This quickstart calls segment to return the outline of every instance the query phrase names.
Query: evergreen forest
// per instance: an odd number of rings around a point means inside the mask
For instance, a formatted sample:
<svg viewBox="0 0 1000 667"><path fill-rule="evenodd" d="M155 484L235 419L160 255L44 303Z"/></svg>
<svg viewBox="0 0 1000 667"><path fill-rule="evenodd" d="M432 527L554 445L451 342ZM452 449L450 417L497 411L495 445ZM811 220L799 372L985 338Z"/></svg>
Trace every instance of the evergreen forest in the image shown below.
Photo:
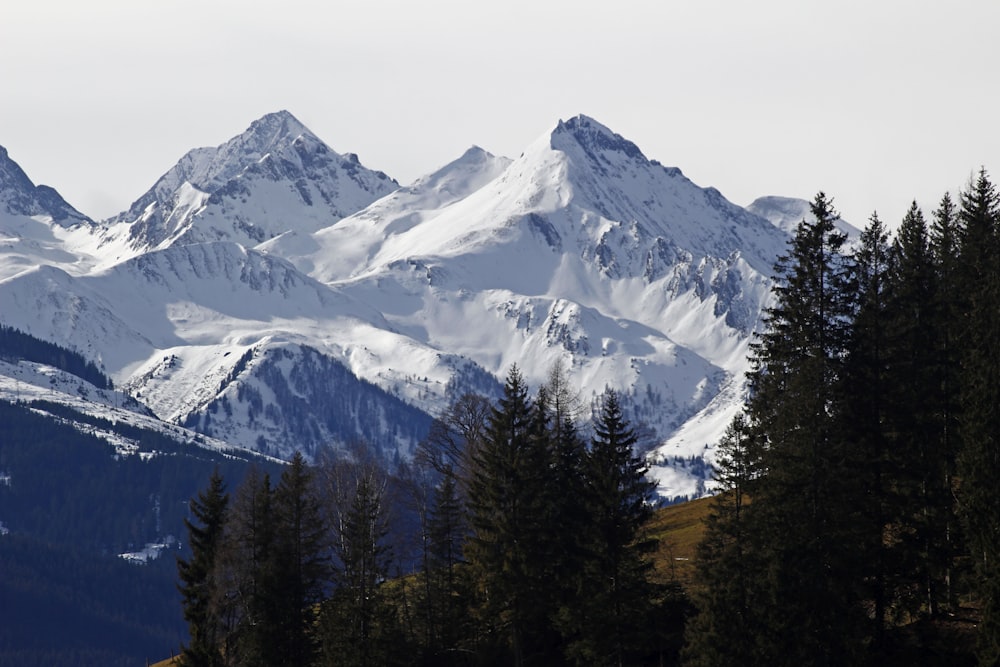
<svg viewBox="0 0 1000 667"><path fill-rule="evenodd" d="M776 297L754 346L746 407L732 422L720 446L715 497L698 558L699 580L693 594L697 610L686 631L685 664L712 665L1000 664L1000 620L997 593L1000 582L1000 500L995 490L1000 470L1000 200L988 175L981 170L956 201L944 195L930 219L913 203L892 239L878 216L873 215L857 243L847 250L831 200L821 193L811 203L815 221L802 223L776 268ZM940 642L939 630L959 618L969 619L966 632Z"/></svg>
<svg viewBox="0 0 1000 667"><path fill-rule="evenodd" d="M180 658L187 665L497 665L620 664L655 662L679 654L683 617L676 614L682 591L653 582L649 554L656 544L645 531L653 512L653 486L645 477L645 462L634 452L638 435L623 415L618 396L610 390L601 396L589 437L578 427L581 406L559 367L533 396L515 365L496 404L476 395L461 396L435 424L411 465L390 472L363 450L310 466L298 454L276 481L254 469L233 490L219 473L192 502L188 529L191 554L178 562L179 586L191 638Z"/></svg>
<svg viewBox="0 0 1000 667"><path fill-rule="evenodd" d="M179 563L179 585L190 636L180 660L187 665L826 665L1000 665L1000 500L993 486L1000 475L1000 198L984 170L954 200L947 194L928 220L914 203L893 236L874 214L857 243L836 229L833 201L821 192L775 267L775 299L753 344L746 402L719 445L717 488L698 551L695 582L685 587L652 576L652 489L635 449L637 429L625 420L615 392L601 396L589 428L579 424L580 405L559 369L531 396L517 368L510 369L500 401L465 395L437 420L412 465L391 474L362 456L308 466L298 456L277 481L253 471L232 490L219 474L192 502L191 555ZM400 507L415 521L408 545L391 538ZM942 635L946 621L970 616L967 632Z"/></svg>
<svg viewBox="0 0 1000 667"><path fill-rule="evenodd" d="M534 392L514 365L497 400L466 393L434 420L411 461L386 461L363 443L319 454L311 465L299 454L287 465L217 452L46 402L0 404L0 663L15 665L134 665L150 659L149 646L172 646L183 665L454 665L687 665L693 667L813 665L999 665L1000 657L1000 452L1000 194L982 170L953 198L946 194L927 216L914 202L892 234L876 213L856 241L839 231L833 200L820 192L774 268L774 299L752 344L746 397L717 447L714 491L689 582L666 576L655 567L664 550L651 530L658 503L646 475L644 426L627 421L620 396L610 389L586 407L558 365ZM1 356L55 365L107 389L112 382L83 357L0 325ZM144 567L114 557L167 534L179 536L181 547ZM85 425L135 442L141 455L121 456Z"/></svg>

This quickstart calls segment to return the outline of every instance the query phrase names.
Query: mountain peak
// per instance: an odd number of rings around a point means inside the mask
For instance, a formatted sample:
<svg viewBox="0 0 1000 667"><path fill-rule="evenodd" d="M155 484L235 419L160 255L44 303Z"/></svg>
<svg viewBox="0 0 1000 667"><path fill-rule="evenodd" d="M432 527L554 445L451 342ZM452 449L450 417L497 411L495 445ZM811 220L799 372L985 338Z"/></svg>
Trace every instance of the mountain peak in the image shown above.
<svg viewBox="0 0 1000 667"><path fill-rule="evenodd" d="M286 110L281 110L276 112L269 113L252 122L249 127L239 138L250 141L262 149L293 140L304 134L312 136L311 132L296 117Z"/></svg>
<svg viewBox="0 0 1000 667"><path fill-rule="evenodd" d="M478 146L474 145L469 148L458 158L432 173L418 179L417 183L434 183L449 177L456 172L478 171L485 165L492 162L498 162L502 164L501 170L511 161L506 158L499 158Z"/></svg>
<svg viewBox="0 0 1000 667"><path fill-rule="evenodd" d="M7 150L0 145L0 211L19 216L49 216L55 222L63 226L70 226L80 223L93 223L88 217L78 211L63 199L55 189L44 185L35 185L16 162L10 158Z"/></svg>
<svg viewBox="0 0 1000 667"><path fill-rule="evenodd" d="M575 142L589 154L593 156L600 153L620 153L631 159L639 159L646 161L645 157L637 146L620 135L614 132L599 122L585 115L578 115L566 121L560 120L551 136L551 148L560 150L564 149L566 140Z"/></svg>
<svg viewBox="0 0 1000 667"><path fill-rule="evenodd" d="M333 223L398 188L398 184L383 173L366 169L355 154L339 155L287 111L279 111L259 117L243 132L215 148L200 148L190 151L127 211L108 224L125 223L130 246L136 251L170 244L230 240L251 247L288 231L314 231Z"/></svg>
<svg viewBox="0 0 1000 667"><path fill-rule="evenodd" d="M470 194L494 179L511 163L511 159L496 156L474 144L459 157L433 172L417 179L407 190L411 193L436 193L432 198L436 207L443 206L445 201L456 201Z"/></svg>
<svg viewBox="0 0 1000 667"><path fill-rule="evenodd" d="M271 124L285 124L289 123L301 125L301 123L292 113L284 109L265 114L251 124L252 125L260 124L264 125Z"/></svg>

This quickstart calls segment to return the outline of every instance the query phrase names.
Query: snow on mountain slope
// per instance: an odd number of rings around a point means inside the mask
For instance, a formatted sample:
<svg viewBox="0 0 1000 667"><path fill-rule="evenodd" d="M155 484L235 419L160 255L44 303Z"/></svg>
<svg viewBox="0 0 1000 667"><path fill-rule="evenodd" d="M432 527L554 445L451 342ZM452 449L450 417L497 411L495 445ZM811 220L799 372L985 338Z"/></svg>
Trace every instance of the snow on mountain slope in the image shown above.
<svg viewBox="0 0 1000 667"><path fill-rule="evenodd" d="M195 443L199 446L213 450L246 455L251 451L179 426L163 422L132 397L118 390L100 389L77 377L52 367L27 361L11 362L0 359L0 396L31 404L36 411L55 411L51 406L64 406L76 412L120 425L126 425L158 433L180 443ZM102 429L91 424L77 423L77 428L102 438L114 445L119 454L134 454L138 448L137 443L111 430ZM55 418L65 419L60 412Z"/></svg>
<svg viewBox="0 0 1000 667"><path fill-rule="evenodd" d="M746 207L748 211L766 219L790 235L794 234L799 223L803 221L814 221L815 219L812 213L810 202L801 199L775 196L765 196L756 199ZM839 219L834 223L838 230L846 234L850 240L857 240L860 235L860 230L843 220Z"/></svg>
<svg viewBox="0 0 1000 667"><path fill-rule="evenodd" d="M584 257L595 260L609 278L650 276L675 260L670 251L678 248L695 256L727 257L736 251L759 272L769 270L776 233L760 219L726 200L715 190L696 187L677 169L665 168L646 159L637 147L592 119L582 116L561 123L533 144L496 179L404 233L389 235L369 264L370 271L411 256L468 254L476 248L516 240L526 232L543 239L552 250L579 250ZM339 276L326 275L319 278L329 281ZM621 245L626 252L615 251Z"/></svg>
<svg viewBox="0 0 1000 667"><path fill-rule="evenodd" d="M104 240L113 246L125 244L134 253L175 244L228 240L250 247L289 231L310 232L329 225L399 187L397 183L383 173L364 168L354 154L341 155L330 149L286 110L260 117L242 134L216 148L201 148L190 151L127 211L104 223L108 227Z"/></svg>
<svg viewBox="0 0 1000 667"><path fill-rule="evenodd" d="M406 188L333 152L286 112L267 115L222 147L192 150L125 213L102 224L100 234L40 235L60 257L20 254L17 267L0 276L0 312L5 323L85 353L160 417L231 442L281 456L361 437L388 456L406 455L426 421L464 391L493 392L514 362L532 385L542 383L553 364L561 363L587 402L608 386L621 390L632 417L652 426L662 444L652 454L664 496L700 494L714 446L742 395L747 347L770 296L772 265L788 243L786 231L647 157L633 144L585 115L559 123L512 161L476 148Z"/></svg>
<svg viewBox="0 0 1000 667"><path fill-rule="evenodd" d="M285 261L229 242L184 245L150 252L107 269L82 276L71 276L58 268L44 266L0 282L0 306L6 323L44 338L75 343L73 347L100 359L118 381L127 380L136 363L145 362L155 351L186 345L241 345L244 338L255 341L279 331L319 339L332 319L359 319L379 328L388 326L377 311L305 276Z"/></svg>
<svg viewBox="0 0 1000 667"><path fill-rule="evenodd" d="M495 156L474 145L460 157L429 175L419 178L410 186L399 189L339 223L312 234L290 231L261 245L260 249L286 257L302 270L322 280L328 281L364 272L369 266L372 256L387 239L411 231L426 219L467 197L496 179L511 163L511 159ZM422 226L417 238L425 233Z"/></svg>
<svg viewBox="0 0 1000 667"><path fill-rule="evenodd" d="M409 458L430 427L431 417L398 397L357 377L343 362L310 346L266 340L245 352L218 385L215 397L184 417L185 425L230 441L253 443L255 450L287 459L297 450L312 458L322 446L341 448L362 441L386 458Z"/></svg>
<svg viewBox="0 0 1000 667"><path fill-rule="evenodd" d="M541 383L554 362L561 361L588 400L609 385L623 391L633 406L633 417L648 423L668 441L657 460L702 455L726 426L717 418L719 397L739 393L750 336L770 295L770 267L787 242L787 235L764 220L725 200L716 190L697 187L678 170L647 160L635 145L583 115L559 124L501 170L490 171L459 196L440 201L424 196L417 183L411 193L402 190L320 232L262 245L268 252L285 252L304 271L379 309L395 329L429 348L461 355L500 378L516 362L531 383ZM670 436L698 414L710 425L703 442L669 442ZM684 480L685 489L693 493L697 480Z"/></svg>
<svg viewBox="0 0 1000 667"><path fill-rule="evenodd" d="M90 287L85 278L74 276L55 266L41 265L22 272L15 276L0 280L0 315L3 323L39 338L59 344L79 352L114 376L117 383L121 375L114 375L134 359L143 359L154 351L156 346L133 322L132 314ZM153 329L159 320L151 320L147 329ZM156 332L157 336L167 335Z"/></svg>
<svg viewBox="0 0 1000 667"><path fill-rule="evenodd" d="M0 213L12 216L34 217L41 216L63 227L70 227L77 224L92 224L91 220L70 205L52 187L41 185L36 186L10 157L6 149L0 146Z"/></svg>
<svg viewBox="0 0 1000 667"><path fill-rule="evenodd" d="M0 279L11 276L41 264L59 265L71 271L82 272L94 264L93 258L72 249L74 239L90 236L94 222L67 203L55 190L47 186L36 186L10 157L4 148L0 145Z"/></svg>
<svg viewBox="0 0 1000 667"><path fill-rule="evenodd" d="M361 437L389 454L401 447L404 454L420 439L417 430L430 424L427 415L405 404L398 394L417 402L423 385L438 384L437 401L444 397L453 369L468 363L428 350L394 331L378 311L304 275L282 259L228 242L167 247L85 276L72 276L56 267L40 267L0 282L0 311L8 325L73 348L100 363L117 382L166 421L198 426L203 433L224 435L229 442L288 457L298 448L312 455L321 444L343 444ZM352 407L333 412L323 390L332 396L354 396ZM364 386L354 373L381 378L386 389ZM255 394L259 403L262 390L268 398L266 411L252 414ZM228 423L210 417L220 405L225 406ZM234 416L230 408L245 401L247 405Z"/></svg>

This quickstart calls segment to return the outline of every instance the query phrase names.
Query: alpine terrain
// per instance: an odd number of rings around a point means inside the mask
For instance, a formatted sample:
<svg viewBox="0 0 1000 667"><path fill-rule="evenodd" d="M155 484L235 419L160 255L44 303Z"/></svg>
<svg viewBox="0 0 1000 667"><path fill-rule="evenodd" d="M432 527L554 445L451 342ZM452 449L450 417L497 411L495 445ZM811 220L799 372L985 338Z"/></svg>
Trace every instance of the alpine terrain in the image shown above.
<svg viewBox="0 0 1000 667"><path fill-rule="evenodd" d="M789 239L788 206L765 202L748 211L644 155L637 146L585 115L559 122L513 160L473 147L452 162L404 187L383 173L366 168L355 154L338 154L286 111L255 120L245 132L217 147L191 150L121 214L96 222L72 208L51 188L36 186L0 149L0 324L81 354L108 375L114 387L99 388L38 362L12 360L0 364L0 392L7 401L33 396L114 420L137 420L218 449L249 450L287 460L297 450L312 458L323 448L343 449L363 442L389 461L408 458L436 415L467 391L494 396L509 368L517 363L529 385L538 386L559 363L587 406L608 386L620 391L629 419L648 425L646 445L663 498L704 494L713 447L741 402L749 341L770 298L770 270Z"/></svg>

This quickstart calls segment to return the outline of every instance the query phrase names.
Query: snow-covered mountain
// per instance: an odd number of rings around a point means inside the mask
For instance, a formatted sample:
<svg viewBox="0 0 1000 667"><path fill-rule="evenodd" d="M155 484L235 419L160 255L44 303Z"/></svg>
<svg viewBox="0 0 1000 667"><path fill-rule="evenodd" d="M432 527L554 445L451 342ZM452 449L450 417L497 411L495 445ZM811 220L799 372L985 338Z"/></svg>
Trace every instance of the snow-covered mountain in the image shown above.
<svg viewBox="0 0 1000 667"><path fill-rule="evenodd" d="M398 184L383 173L364 168L355 154L340 155L315 136L287 111L269 114L253 122L245 132L215 148L198 148L189 152L126 211L105 222L108 240L123 242L136 253L177 244L230 240L250 247L287 231L314 231L327 226L397 189Z"/></svg>
<svg viewBox="0 0 1000 667"><path fill-rule="evenodd" d="M587 402L610 385L627 397L632 417L650 425L660 443L652 454L664 496L697 494L705 474L699 462L723 431L741 396L747 346L770 295L770 268L787 243L788 232L643 155L637 146L585 115L559 123L512 161L474 146L456 160L403 188L383 174L363 168L353 155L339 156L285 111L255 121L246 132L218 147L193 150L120 216L95 225L82 217L72 232L49 235L51 256L20 254L18 268L0 273L0 321L82 352L101 363L117 384L162 419L232 443L280 456L363 438L387 456L406 456L432 416L465 391L494 393L512 363L534 384L542 383L553 364L560 362ZM16 253L0 245L0 266Z"/></svg>
<svg viewBox="0 0 1000 667"><path fill-rule="evenodd" d="M746 207L748 211L766 219L790 235L794 234L799 223L803 221L815 222L815 218L812 212L810 202L802 199L777 196L764 196L756 199ZM846 234L850 240L856 240L860 235L860 230L851 224L841 219L836 219L835 225L839 231Z"/></svg>
<svg viewBox="0 0 1000 667"><path fill-rule="evenodd" d="M611 385L630 397L634 417L649 424L667 440L686 422L699 416L713 425L699 441L670 442L657 454L662 461L702 456L706 444L715 442L727 422L716 404L734 405L739 398L749 337L769 296L769 269L788 239L781 230L724 199L716 190L697 187L679 171L646 159L637 147L592 119L581 116L559 124L498 173L498 163L472 150L463 159L327 229L287 242L284 236L263 247L284 254L315 277L375 306L394 327L433 349L461 354L499 378L516 362L531 382L541 383L552 364L560 361L587 400ZM434 193L424 184L444 181L457 164L466 168L479 164L483 174L458 198L434 209ZM424 366L418 374L440 375L440 369Z"/></svg>
<svg viewBox="0 0 1000 667"><path fill-rule="evenodd" d="M0 279L42 264L61 265L70 270L75 266L91 266L86 256L73 250L70 240L90 236L93 221L66 202L55 189L44 185L35 185L15 161L10 158L7 150L0 146Z"/></svg>
<svg viewBox="0 0 1000 667"><path fill-rule="evenodd" d="M22 170L19 165L10 158L7 150L0 145L0 218L15 217L44 218L63 227L70 227L76 224L92 224L91 220L67 203L54 188L43 185L35 185Z"/></svg>

